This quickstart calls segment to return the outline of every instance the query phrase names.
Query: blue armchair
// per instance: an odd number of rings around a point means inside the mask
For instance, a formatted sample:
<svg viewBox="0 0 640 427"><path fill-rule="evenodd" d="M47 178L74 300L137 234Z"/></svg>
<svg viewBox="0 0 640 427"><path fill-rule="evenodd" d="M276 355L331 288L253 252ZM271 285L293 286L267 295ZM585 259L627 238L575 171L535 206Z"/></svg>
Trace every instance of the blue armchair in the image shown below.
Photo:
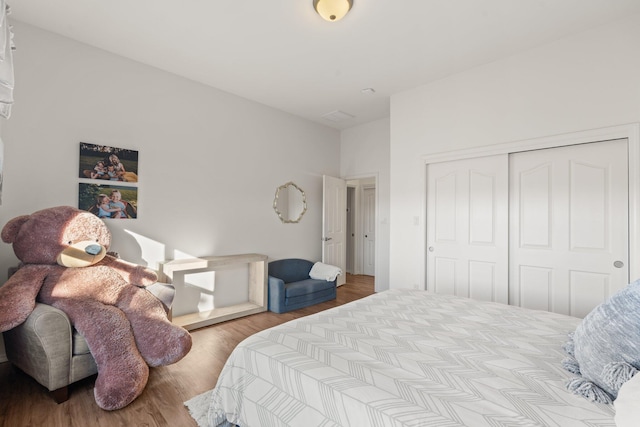
<svg viewBox="0 0 640 427"><path fill-rule="evenodd" d="M329 281L310 278L309 273L315 263L302 259L291 258L273 261L268 264L268 310L278 313L283 313L337 298L336 297L336 284L337 280Z"/></svg>

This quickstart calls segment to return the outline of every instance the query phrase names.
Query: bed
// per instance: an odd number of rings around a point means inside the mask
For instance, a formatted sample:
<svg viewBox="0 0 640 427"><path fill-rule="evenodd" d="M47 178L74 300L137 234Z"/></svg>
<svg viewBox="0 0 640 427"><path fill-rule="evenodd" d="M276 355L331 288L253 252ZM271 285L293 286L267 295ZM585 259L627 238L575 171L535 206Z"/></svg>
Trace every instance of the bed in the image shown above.
<svg viewBox="0 0 640 427"><path fill-rule="evenodd" d="M613 405L595 403L567 391L565 384L572 374L562 369L561 362L565 356L562 346L581 320L557 314L421 291L390 290L259 332L239 344L226 363L213 390L187 402L187 407L200 426L238 425L242 427L275 426L438 426L542 426L546 427L615 426Z"/></svg>

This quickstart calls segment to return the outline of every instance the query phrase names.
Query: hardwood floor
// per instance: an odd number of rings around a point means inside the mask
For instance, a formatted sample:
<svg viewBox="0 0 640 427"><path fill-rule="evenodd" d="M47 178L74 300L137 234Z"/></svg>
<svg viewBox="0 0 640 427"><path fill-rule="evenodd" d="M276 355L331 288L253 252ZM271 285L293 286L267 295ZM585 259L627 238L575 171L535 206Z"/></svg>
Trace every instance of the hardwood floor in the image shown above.
<svg viewBox="0 0 640 427"><path fill-rule="evenodd" d="M335 300L283 314L265 312L233 320L192 331L193 345L191 352L181 361L173 365L152 369L146 389L138 399L122 410L111 412L104 411L95 404L93 393L94 376L70 386L70 400L58 405L54 402L47 390L9 363L0 363L0 427L42 426L52 427L117 426L157 426L188 427L197 425L184 406L183 402L215 386L219 374L228 356L238 343L251 334L296 318L311 314L355 300L374 293L373 276L347 275L347 283L338 288Z"/></svg>

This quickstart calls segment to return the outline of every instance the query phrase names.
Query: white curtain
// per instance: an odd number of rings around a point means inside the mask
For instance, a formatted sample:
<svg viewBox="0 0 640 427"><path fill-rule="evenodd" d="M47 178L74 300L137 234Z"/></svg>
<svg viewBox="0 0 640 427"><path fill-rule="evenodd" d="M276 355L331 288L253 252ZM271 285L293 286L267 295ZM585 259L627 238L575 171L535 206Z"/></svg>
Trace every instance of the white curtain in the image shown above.
<svg viewBox="0 0 640 427"><path fill-rule="evenodd" d="M0 117L9 118L11 111L11 107L13 103L14 73L13 67L12 52L15 48L13 37L12 29L9 23L7 15L10 13L10 9L5 0L0 0Z"/></svg>

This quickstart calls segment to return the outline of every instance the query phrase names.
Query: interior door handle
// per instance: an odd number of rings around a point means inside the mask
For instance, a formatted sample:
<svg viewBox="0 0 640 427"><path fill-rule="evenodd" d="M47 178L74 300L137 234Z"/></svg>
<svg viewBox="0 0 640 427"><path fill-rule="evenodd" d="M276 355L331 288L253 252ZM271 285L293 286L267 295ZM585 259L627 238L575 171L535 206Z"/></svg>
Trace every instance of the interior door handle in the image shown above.
<svg viewBox="0 0 640 427"><path fill-rule="evenodd" d="M321 239L323 240L321 241L326 241L324 242L329 241L333 239L330 237L325 237Z"/></svg>

